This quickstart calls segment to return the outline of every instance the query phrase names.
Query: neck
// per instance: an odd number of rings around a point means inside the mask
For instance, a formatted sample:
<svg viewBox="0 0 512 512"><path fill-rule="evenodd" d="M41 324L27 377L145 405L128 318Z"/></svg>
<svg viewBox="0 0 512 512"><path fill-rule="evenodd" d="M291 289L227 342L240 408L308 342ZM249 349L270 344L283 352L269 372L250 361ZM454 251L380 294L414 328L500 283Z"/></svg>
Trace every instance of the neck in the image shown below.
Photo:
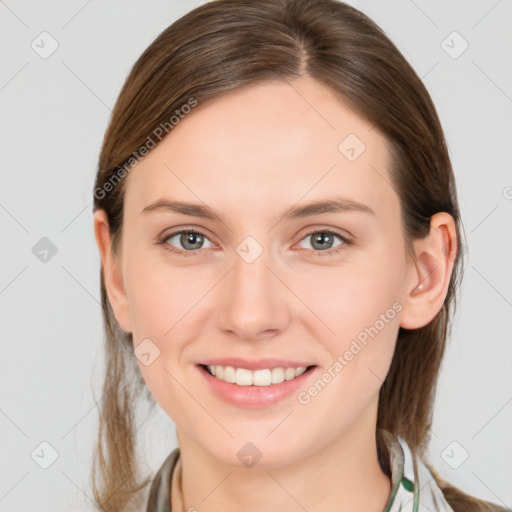
<svg viewBox="0 0 512 512"><path fill-rule="evenodd" d="M272 468L260 468L256 465L250 468L227 465L204 450L190 438L179 431L181 460L179 476L181 480L182 496L177 497L174 493L172 503L174 512L197 510L204 512L228 512L242 510L249 512L265 510L269 512L295 512L301 508L309 512L348 511L382 512L388 502L391 490L390 478L381 470L378 460L374 425L369 428L362 428L358 425L354 425L325 449L305 457L291 464Z"/></svg>

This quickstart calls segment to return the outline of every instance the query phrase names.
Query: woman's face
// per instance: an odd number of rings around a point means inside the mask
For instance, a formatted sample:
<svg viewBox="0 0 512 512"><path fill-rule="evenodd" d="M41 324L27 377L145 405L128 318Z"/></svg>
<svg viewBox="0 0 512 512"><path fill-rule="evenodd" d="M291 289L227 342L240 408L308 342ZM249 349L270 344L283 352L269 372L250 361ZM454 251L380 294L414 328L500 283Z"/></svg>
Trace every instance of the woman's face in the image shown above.
<svg viewBox="0 0 512 512"><path fill-rule="evenodd" d="M413 283L404 245L399 198L388 175L389 156L383 137L336 98L326 87L305 76L293 82L269 82L240 89L196 107L129 174L126 186L121 265L127 308L116 305L116 318L124 329L132 332L140 369L153 397L177 426L179 436L226 463L240 465L261 457L257 464L269 467L287 464L323 450L339 439L374 432L379 391L391 362L401 318L401 306ZM204 364L243 369L221 371L230 382L222 381L206 372ZM194 204L185 208L165 207L164 201ZM310 368L298 377L276 383L301 371L303 366ZM261 385L242 385L252 378ZM308 206L329 201L330 206ZM195 230L201 235L177 233ZM298 368L297 372L277 369Z"/></svg>

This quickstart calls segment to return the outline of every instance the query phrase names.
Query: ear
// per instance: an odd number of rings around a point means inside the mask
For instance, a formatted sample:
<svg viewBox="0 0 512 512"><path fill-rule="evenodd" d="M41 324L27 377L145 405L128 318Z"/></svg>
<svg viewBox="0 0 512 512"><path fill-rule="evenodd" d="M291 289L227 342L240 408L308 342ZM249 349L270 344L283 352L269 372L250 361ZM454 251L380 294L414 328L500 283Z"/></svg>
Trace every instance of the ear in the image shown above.
<svg viewBox="0 0 512 512"><path fill-rule="evenodd" d="M445 300L458 249L458 243L455 223L452 216L445 212L441 212L431 216L429 234L424 238L413 241L413 246L416 260L409 264L406 295L403 304L400 326L406 329L416 329L427 325L438 313L441 309Z"/></svg>
<svg viewBox="0 0 512 512"><path fill-rule="evenodd" d="M113 254L111 244L110 231L106 211L99 209L94 212L94 229L96 241L99 249L107 292L108 298L115 315L116 320L123 331L127 332L131 332L131 324L127 297L122 276L122 270L119 257Z"/></svg>

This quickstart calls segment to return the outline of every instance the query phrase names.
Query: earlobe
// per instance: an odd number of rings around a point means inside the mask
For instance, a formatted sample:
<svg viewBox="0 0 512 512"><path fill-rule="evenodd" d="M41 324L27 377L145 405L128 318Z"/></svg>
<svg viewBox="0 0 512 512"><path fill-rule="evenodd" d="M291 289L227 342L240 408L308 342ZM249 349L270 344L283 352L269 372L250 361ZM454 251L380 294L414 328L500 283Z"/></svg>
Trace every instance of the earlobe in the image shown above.
<svg viewBox="0 0 512 512"><path fill-rule="evenodd" d="M118 258L112 251L110 233L108 220L105 211L100 209L94 212L94 230L96 241L100 254L104 277L108 298L115 315L117 321L121 329L126 332L131 332L131 326L127 296L125 290L120 262Z"/></svg>
<svg viewBox="0 0 512 512"><path fill-rule="evenodd" d="M438 313L441 309L446 297L457 252L457 235L454 221L452 216L445 212L441 212L431 216L429 233L425 238L414 241L414 252L416 256L415 261L410 263L406 294L404 299L400 327L407 329L416 329L427 325Z"/></svg>

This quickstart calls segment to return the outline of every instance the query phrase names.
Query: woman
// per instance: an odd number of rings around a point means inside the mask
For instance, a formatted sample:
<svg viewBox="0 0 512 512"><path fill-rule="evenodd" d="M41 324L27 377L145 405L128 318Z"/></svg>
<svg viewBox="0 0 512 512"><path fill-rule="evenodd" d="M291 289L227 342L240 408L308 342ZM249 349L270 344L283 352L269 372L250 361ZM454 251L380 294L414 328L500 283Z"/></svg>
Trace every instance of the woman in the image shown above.
<svg viewBox="0 0 512 512"><path fill-rule="evenodd" d="M145 50L134 66L117 100L101 151L94 193L94 225L102 263L101 282L108 370L105 377L95 471L93 475L96 502L104 510L250 510L485 511L505 509L467 495L441 479L425 458L435 389L461 272L461 227L455 184L440 122L426 88L397 49L373 22L354 8L333 0L218 0L198 7L171 25ZM176 425L179 448L173 450L153 479L139 480L136 464L134 406L139 391L145 388Z"/></svg>

